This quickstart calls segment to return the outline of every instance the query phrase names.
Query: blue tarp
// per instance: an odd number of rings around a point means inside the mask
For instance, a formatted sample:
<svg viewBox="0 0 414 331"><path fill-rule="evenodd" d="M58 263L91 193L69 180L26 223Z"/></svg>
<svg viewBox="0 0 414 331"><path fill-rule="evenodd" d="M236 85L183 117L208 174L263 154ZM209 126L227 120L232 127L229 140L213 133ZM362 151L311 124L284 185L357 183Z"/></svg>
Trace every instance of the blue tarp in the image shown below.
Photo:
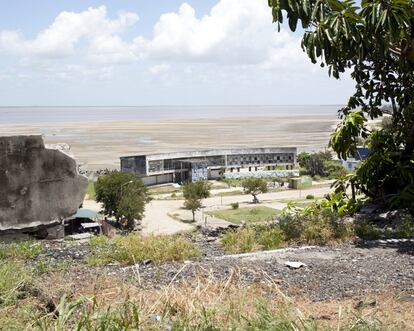
<svg viewBox="0 0 414 331"><path fill-rule="evenodd" d="M88 209L80 208L82 209L78 209L77 213L70 218L82 218L95 219L98 217L98 213L94 211Z"/></svg>

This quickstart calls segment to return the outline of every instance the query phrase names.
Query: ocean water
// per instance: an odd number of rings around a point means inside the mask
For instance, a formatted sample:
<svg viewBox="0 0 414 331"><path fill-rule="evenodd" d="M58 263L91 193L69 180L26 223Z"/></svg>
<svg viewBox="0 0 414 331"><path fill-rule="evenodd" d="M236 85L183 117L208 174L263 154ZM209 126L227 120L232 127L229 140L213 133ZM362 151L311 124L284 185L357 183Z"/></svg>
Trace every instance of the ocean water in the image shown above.
<svg viewBox="0 0 414 331"><path fill-rule="evenodd" d="M252 117L295 116L336 115L337 110L342 107L339 105L291 105L283 106L278 106L149 106L127 107L13 107L0 107L0 124L47 123L57 123L84 122L140 120L154 121L176 119L210 119L235 117L244 118Z"/></svg>

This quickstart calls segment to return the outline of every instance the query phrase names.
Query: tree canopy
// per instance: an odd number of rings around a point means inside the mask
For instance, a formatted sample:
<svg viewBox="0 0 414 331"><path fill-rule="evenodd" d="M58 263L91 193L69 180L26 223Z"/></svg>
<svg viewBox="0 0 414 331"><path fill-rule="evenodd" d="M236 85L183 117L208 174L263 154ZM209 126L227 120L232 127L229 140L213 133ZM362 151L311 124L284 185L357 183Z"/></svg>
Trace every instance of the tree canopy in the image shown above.
<svg viewBox="0 0 414 331"><path fill-rule="evenodd" d="M114 171L108 175L99 177L95 185L96 195L96 201L102 203L105 215L112 217L115 217L118 222L124 220L126 221L126 227L130 229L134 227L135 220L140 220L144 217L145 205L150 199L147 192L147 188L143 184L141 180L136 179L134 175Z"/></svg>
<svg viewBox="0 0 414 331"><path fill-rule="evenodd" d="M243 188L245 193L253 196L253 203L259 203L259 201L257 197L260 193L264 193L268 192L268 189L266 180L262 178L249 177L245 179L244 179L242 183Z"/></svg>
<svg viewBox="0 0 414 331"><path fill-rule="evenodd" d="M339 110L339 115L342 120L333 134L330 144L340 158L345 158L356 155L359 142L363 139L370 150L369 156L351 179L353 185L368 196L389 206L414 207L414 76L414 4L412 0L364 0L357 2L350 0L268 0L275 21L280 26L286 17L290 29L295 32L299 20L304 31L302 42L302 47L314 64L319 62L322 67L327 66L329 74L338 79L342 73L349 71L355 82L355 92L350 97L345 107ZM368 119L374 119L385 115L391 116L391 125L386 129L371 130L367 124Z"/></svg>
<svg viewBox="0 0 414 331"><path fill-rule="evenodd" d="M193 221L195 221L195 212L202 207L202 200L210 196L210 191L211 187L209 183L204 181L200 181L196 182L188 182L184 184L183 189L183 195L185 199L184 206L187 209L191 210L193 217Z"/></svg>

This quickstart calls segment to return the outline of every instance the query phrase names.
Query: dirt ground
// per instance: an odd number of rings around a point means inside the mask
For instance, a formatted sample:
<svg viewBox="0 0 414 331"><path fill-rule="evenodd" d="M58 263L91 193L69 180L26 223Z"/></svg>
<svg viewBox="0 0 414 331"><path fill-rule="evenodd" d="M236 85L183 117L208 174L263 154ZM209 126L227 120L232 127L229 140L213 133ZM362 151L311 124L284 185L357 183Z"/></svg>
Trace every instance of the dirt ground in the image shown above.
<svg viewBox="0 0 414 331"><path fill-rule="evenodd" d="M58 299L65 291L89 297L94 296L100 301L112 304L120 303L127 298L140 301L151 307L161 300L163 302L171 300L170 304L179 304L180 309L199 304L214 305L219 301L240 300L240 309L246 309L241 302L246 299L246 292L250 298L261 298L270 302L294 305L305 317L335 325L338 321L338 315L357 314L375 319L380 318L383 323L393 325L390 329L414 330L414 240L384 243L378 242L359 242L323 247L310 246L304 247L293 247L271 251L234 255L228 255L221 249L218 241L213 241L200 232L193 240L202 249L202 256L192 261L138 264L134 266L111 265L103 267L82 266L83 259L90 251L86 243L51 243L40 260L54 259L54 263L73 261L72 267L68 271L48 274L39 286L51 296ZM287 261L303 262L305 265L297 269L286 266Z"/></svg>
<svg viewBox="0 0 414 331"><path fill-rule="evenodd" d="M108 168L119 168L119 157L139 154L213 148L217 149L222 148L270 147L274 146L279 147L293 146L305 150L319 150L326 147L331 133L338 120L335 116L325 116L265 117L255 117L253 113L251 118L231 118L155 121L112 121L75 123L8 124L0 126L0 136L7 135L17 135L42 134L46 144L68 144L71 152L81 165L83 169L91 171Z"/></svg>

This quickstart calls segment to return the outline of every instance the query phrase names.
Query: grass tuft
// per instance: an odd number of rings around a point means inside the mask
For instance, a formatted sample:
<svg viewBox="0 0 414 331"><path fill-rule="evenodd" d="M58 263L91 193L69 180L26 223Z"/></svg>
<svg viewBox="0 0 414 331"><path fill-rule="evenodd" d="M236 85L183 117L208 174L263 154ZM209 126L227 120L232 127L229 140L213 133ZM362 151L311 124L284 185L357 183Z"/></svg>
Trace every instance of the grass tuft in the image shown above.
<svg viewBox="0 0 414 331"><path fill-rule="evenodd" d="M267 226L249 226L243 228L229 231L224 235L221 241L225 250L232 254L274 249L280 247L283 243L284 239L284 235L278 226L267 227Z"/></svg>
<svg viewBox="0 0 414 331"><path fill-rule="evenodd" d="M88 258L89 265L103 265L111 263L119 263L129 265L141 262L148 259L155 262L176 261L190 259L199 256L199 249L193 243L181 236L167 236L165 235L144 237L134 234L129 234L124 236L120 236L113 239L109 239L104 236L92 238L89 243L93 248L93 252Z"/></svg>
<svg viewBox="0 0 414 331"><path fill-rule="evenodd" d="M0 260L8 259L27 260L35 258L41 254L44 250L44 247L42 243L33 241L24 241L24 242L8 244L0 244Z"/></svg>

